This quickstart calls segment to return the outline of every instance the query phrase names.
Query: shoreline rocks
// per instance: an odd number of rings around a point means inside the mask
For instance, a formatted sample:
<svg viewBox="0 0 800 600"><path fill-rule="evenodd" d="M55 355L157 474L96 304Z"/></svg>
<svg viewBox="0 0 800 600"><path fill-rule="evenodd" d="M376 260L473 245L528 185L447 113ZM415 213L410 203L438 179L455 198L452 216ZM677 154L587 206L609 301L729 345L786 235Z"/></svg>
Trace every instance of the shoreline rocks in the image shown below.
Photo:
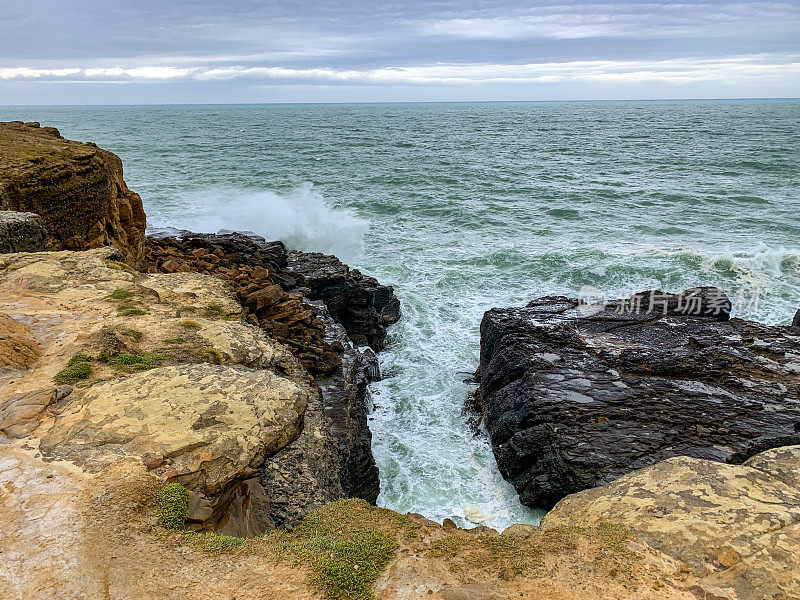
<svg viewBox="0 0 800 600"><path fill-rule="evenodd" d="M65 140L54 127L40 127L38 123L15 122L0 122L0 210L30 212L39 215L47 235L48 249L83 250L111 244L122 253L129 264L135 265L142 259L146 221L140 196L128 189L123 179L122 161L115 154L101 149L94 144Z"/></svg>
<svg viewBox="0 0 800 600"><path fill-rule="evenodd" d="M379 473L371 449L372 436L367 421L370 403L367 385L381 375L373 350L361 350L357 345L369 343L376 351L385 345L386 327L399 319L399 302L390 286L381 286L376 280L350 268L335 257L317 253L287 252L281 242L268 242L256 235L239 233L201 234L177 230L166 230L147 238L146 267L148 271L171 272L197 271L226 280L234 287L247 321L262 328L270 336L286 344L312 376L322 398L319 406L311 401L306 425L298 440L274 459L257 481L249 483L251 490L264 489L270 500L270 509L263 509L279 527L294 527L305 514L308 506L318 506L341 497L358 497L374 504L380 491Z"/></svg>
<svg viewBox="0 0 800 600"><path fill-rule="evenodd" d="M541 297L522 308L492 309L485 314L481 327L480 387L472 403L484 421L502 474L514 484L524 505L549 508L566 495L613 481L629 472L678 455L738 464L769 448L800 443L800 329L769 326L739 319L729 319L730 302L712 288L698 288L679 295L649 292L602 306L588 306L566 297ZM696 298L693 311L680 312L690 298Z"/></svg>

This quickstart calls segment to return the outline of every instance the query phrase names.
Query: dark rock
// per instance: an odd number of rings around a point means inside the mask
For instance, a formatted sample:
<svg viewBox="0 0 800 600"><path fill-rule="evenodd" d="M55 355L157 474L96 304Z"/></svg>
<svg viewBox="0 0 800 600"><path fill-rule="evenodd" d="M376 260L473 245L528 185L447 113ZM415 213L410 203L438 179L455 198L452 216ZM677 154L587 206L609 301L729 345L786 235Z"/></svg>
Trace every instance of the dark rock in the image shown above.
<svg viewBox="0 0 800 600"><path fill-rule="evenodd" d="M386 326L400 319L400 305L391 286L384 286L372 277L366 276L356 269L351 269L334 256L294 251L288 254L288 271L298 277L298 285L306 296L313 300L320 300L324 302L334 320L343 325L352 341L358 345L368 345L375 350L383 349L387 333Z"/></svg>
<svg viewBox="0 0 800 600"><path fill-rule="evenodd" d="M483 416L501 472L516 486L523 504L548 508L567 494L607 483L631 471L679 454L738 464L753 455L773 447L800 443L800 341L789 329L729 318L729 300L712 287L664 297L664 302L619 300L604 306L583 305L577 300L564 297L542 297L523 308L493 309L485 314L481 327L480 389L470 403ZM693 312L681 309L688 297L700 297ZM655 297L648 292L637 297Z"/></svg>
<svg viewBox="0 0 800 600"><path fill-rule="evenodd" d="M39 215L34 213L11 211L0 211L0 253L25 252L37 252L49 249L47 232Z"/></svg>
<svg viewBox="0 0 800 600"><path fill-rule="evenodd" d="M796 327L800 327L800 310L798 310L794 317L792 322L792 326Z"/></svg>

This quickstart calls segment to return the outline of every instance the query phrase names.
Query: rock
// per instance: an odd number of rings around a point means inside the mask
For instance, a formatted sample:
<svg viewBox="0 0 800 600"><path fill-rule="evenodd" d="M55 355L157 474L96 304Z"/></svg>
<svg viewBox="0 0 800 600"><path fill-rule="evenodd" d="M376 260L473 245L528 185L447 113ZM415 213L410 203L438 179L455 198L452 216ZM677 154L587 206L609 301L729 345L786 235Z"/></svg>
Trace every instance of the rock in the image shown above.
<svg viewBox="0 0 800 600"><path fill-rule="evenodd" d="M40 127L20 122L0 123L0 210L24 211L39 214L49 239L58 248L75 250L114 245L130 264L136 264L143 257L145 218L140 197L128 189L123 179L122 163L117 156L94 145L66 140L53 127Z"/></svg>
<svg viewBox="0 0 800 600"><path fill-rule="evenodd" d="M485 421L501 473L515 485L524 504L548 508L569 493L610 482L631 471L679 454L737 464L768 448L800 442L800 343L789 328L768 326L739 319L726 320L729 302L723 295L704 288L662 298L663 302L617 301L603 307L586 306L571 298L543 297L523 308L493 309L485 314L481 327L480 389L473 402ZM679 312L690 297L699 297L692 315ZM652 297L647 293L638 295L639 300Z"/></svg>
<svg viewBox="0 0 800 600"><path fill-rule="evenodd" d="M792 326L796 327L800 327L800 310L798 310L794 317L792 322Z"/></svg>
<svg viewBox="0 0 800 600"><path fill-rule="evenodd" d="M41 441L40 450L45 457L74 461L90 470L102 469L114 456L125 455L147 456L159 465L156 471L166 479L177 481L193 491L208 496L220 495L233 484L257 474L267 458L297 438L310 392L291 381L264 370L252 370L241 367L195 364L152 369L120 380L97 384L89 389L83 397L84 407L78 417L69 416L59 419Z"/></svg>
<svg viewBox="0 0 800 600"><path fill-rule="evenodd" d="M39 425L39 416L53 400L51 389L42 388L28 392L12 394L9 398L0 403L0 432L11 438L21 438L28 437Z"/></svg>
<svg viewBox="0 0 800 600"><path fill-rule="evenodd" d="M397 322L400 317L400 305L391 286L380 285L375 279L345 265L334 256L295 251L288 254L288 271L297 276L304 295L313 300L320 300L324 302L332 318L337 322L343 325L351 340L357 345L368 345L375 350L381 350L385 344L387 325Z"/></svg>
<svg viewBox="0 0 800 600"><path fill-rule="evenodd" d="M47 232L41 218L36 213L1 210L0 215L0 253L25 252L34 252L48 250Z"/></svg>
<svg viewBox="0 0 800 600"><path fill-rule="evenodd" d="M796 560L800 547L800 445L768 451L754 457L742 466L686 457L675 457L622 477L610 484L572 495L562 500L546 516L542 524L544 530L556 526L589 527L609 522L622 524L653 548L688 565L698 579L697 590L706 593L727 589L738 600L800 597L800 564Z"/></svg>
<svg viewBox="0 0 800 600"><path fill-rule="evenodd" d="M326 330L326 342L342 348L340 365L330 375L321 375L316 378L316 383L321 392L325 415L331 423L330 431L336 441L339 455L341 487L345 496L360 498L375 504L380 491L379 473L371 448L372 437L367 420L367 415L373 409L367 386L371 381L380 379L380 370L374 353L370 350L363 352L353 346L343 325L334 322L327 312L327 307L319 301L316 307Z"/></svg>
<svg viewBox="0 0 800 600"><path fill-rule="evenodd" d="M18 322L7 314L0 312L0 370L7 368L27 368L34 364L41 354L38 342L29 328Z"/></svg>

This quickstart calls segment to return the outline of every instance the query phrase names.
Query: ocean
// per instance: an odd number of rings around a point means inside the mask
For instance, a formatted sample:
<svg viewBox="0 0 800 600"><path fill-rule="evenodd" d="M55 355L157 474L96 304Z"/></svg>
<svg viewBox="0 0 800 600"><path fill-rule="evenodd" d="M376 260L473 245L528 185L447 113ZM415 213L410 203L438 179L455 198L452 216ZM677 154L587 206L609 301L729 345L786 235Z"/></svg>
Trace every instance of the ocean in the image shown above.
<svg viewBox="0 0 800 600"><path fill-rule="evenodd" d="M520 305L544 294L574 295L587 288L615 297L654 287L672 292L698 285L718 285L730 295L736 316L787 325L800 305L800 101L795 100L635 102L56 107L0 107L0 120L34 120L58 127L67 138L95 142L122 157L127 184L142 196L150 225L213 231L224 228L252 231L300 249L332 253L396 289L405 315L391 330L388 349L380 355L385 379L373 385L373 449L380 469L382 488L379 504L403 512L414 511L436 520L452 517L460 524L483 523L499 529L516 522L537 523L542 513L521 505L513 488L501 478L486 439L472 434L461 412L472 386L464 381L478 366L480 317L490 307Z"/></svg>

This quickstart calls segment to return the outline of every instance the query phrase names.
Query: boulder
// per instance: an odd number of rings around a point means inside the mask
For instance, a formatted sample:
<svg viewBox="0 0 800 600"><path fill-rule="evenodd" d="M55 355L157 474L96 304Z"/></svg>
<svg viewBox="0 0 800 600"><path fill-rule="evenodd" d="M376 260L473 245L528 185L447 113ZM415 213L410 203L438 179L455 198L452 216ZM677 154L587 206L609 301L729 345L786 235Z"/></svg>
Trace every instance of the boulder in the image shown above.
<svg viewBox="0 0 800 600"><path fill-rule="evenodd" d="M41 355L39 344L31 330L26 326L20 323L7 314L0 312L0 370L7 368L29 368Z"/></svg>
<svg viewBox="0 0 800 600"><path fill-rule="evenodd" d="M698 581L695 590L699 597L751 600L800 597L800 531L800 445L767 451L752 458L743 465L733 465L686 457L676 457L624 476L610 484L569 496L558 503L541 524L545 530L558 526L589 527L609 522L622 524L653 548L689 566Z"/></svg>
<svg viewBox="0 0 800 600"><path fill-rule="evenodd" d="M631 471L679 455L737 464L766 449L800 442L800 340L787 328L728 318L729 300L720 292L706 288L677 295L654 292L598 306L563 297L542 297L523 308L493 309L485 314L481 327L480 387L474 402L487 427L501 473L515 485L524 504L548 508L569 493L607 483ZM690 298L697 298L691 311L685 310Z"/></svg>
<svg viewBox="0 0 800 600"><path fill-rule="evenodd" d="M47 231L40 216L34 213L3 210L0 213L0 253L25 252L32 252L49 250Z"/></svg>
<svg viewBox="0 0 800 600"><path fill-rule="evenodd" d="M794 317L792 322L792 326L796 327L800 327L800 310L798 310Z"/></svg>
<svg viewBox="0 0 800 600"><path fill-rule="evenodd" d="M258 474L268 456L277 452L298 437L308 399L308 390L269 371L248 369L243 367L205 364L185 364L154 369L122 379L96 384L85 393L80 413L59 418L42 440L39 449L46 458L71 460L90 470L97 470L121 455L136 455L164 478L180 482L192 491L209 496L218 496L235 483Z"/></svg>
<svg viewBox="0 0 800 600"><path fill-rule="evenodd" d="M66 140L53 127L41 127L36 123L15 122L0 123L0 210L24 211L39 214L50 243L61 249L79 250L111 245L119 249L130 264L137 264L143 256L146 220L140 197L128 189L123 179L123 169L119 157L92 144Z"/></svg>

